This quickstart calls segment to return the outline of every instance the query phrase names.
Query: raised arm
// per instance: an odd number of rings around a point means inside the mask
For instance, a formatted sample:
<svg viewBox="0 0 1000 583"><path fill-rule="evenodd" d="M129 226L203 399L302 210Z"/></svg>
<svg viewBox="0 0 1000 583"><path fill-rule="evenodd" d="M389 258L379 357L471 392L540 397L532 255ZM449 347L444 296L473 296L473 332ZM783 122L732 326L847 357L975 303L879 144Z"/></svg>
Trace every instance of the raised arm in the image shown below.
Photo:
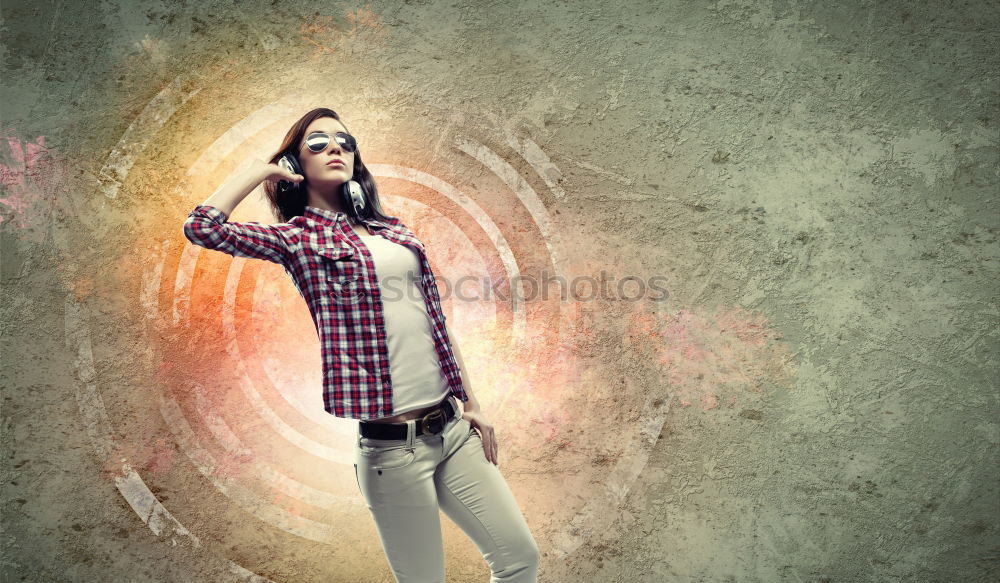
<svg viewBox="0 0 1000 583"><path fill-rule="evenodd" d="M290 227L282 224L270 225L257 222L229 222L228 218L237 205L265 179L301 180L300 176L291 174L276 165L260 162L231 178L202 203L196 206L189 214L183 228L185 236L192 243L208 249L218 250L236 257L263 259L284 265L291 254Z"/></svg>

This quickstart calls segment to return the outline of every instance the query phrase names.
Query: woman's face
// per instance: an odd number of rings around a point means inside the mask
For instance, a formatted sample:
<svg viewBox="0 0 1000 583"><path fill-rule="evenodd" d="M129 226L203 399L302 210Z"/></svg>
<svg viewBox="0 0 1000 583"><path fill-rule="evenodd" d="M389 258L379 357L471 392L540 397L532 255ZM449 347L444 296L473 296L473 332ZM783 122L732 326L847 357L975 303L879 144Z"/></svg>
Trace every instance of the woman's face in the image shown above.
<svg viewBox="0 0 1000 583"><path fill-rule="evenodd" d="M332 136L338 132L350 133L338 120L324 116L315 120L309 124L300 142L298 152L298 158L306 179L307 185L315 191L326 191L334 189L352 178L354 169L355 153L345 151L335 139L331 139L327 147L319 152L312 152L305 144L305 138L314 132L324 132Z"/></svg>

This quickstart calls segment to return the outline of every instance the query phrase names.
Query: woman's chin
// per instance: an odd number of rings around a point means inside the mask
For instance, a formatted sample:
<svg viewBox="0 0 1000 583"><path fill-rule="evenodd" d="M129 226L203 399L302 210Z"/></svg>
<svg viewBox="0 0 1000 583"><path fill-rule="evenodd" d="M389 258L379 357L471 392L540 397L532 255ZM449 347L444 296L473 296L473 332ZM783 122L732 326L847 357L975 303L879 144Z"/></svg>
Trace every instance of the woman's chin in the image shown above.
<svg viewBox="0 0 1000 583"><path fill-rule="evenodd" d="M349 177L344 173L339 173L327 172L322 178L310 180L312 185L325 189L331 189L336 188L348 181Z"/></svg>

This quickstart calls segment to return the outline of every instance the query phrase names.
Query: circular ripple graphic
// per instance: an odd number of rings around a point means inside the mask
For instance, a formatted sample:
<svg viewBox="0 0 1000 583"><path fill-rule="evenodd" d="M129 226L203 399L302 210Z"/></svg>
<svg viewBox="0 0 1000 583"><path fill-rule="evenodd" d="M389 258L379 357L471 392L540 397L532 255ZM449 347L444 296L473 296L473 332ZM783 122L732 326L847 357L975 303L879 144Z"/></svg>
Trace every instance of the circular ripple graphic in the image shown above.
<svg viewBox="0 0 1000 583"><path fill-rule="evenodd" d="M343 545L338 536L345 524L370 523L369 513L356 487L351 461L357 421L333 417L322 410L319 345L307 308L281 267L266 262L233 258L197 247L180 238L179 229L143 261L140 303L151 347L166 337L184 345L185 361L160 364L191 370L183 386L159 387L159 410L181 451L215 490L261 524L320 544ZM391 164L368 164L377 181L407 184L427 196L382 195L384 206L417 229L429 249L448 249L430 256L442 284L467 275L478 281L508 281L510 296L462 302L457 294L441 294L451 336L460 338L467 364L473 354L484 354L484 369L474 369L477 396L496 424L501 446L501 463L528 516L539 515L538 543L557 556L567 556L589 538L606 534L617 517L606 510L622 499L644 466L669 407L647 407L636 431L624 431L617 462L594 475L552 480L537 471L517 471L538 462L530 457L533 441L561 439L570 425L583 433L600 420L568 419L568 403L592 377L569 349L578 316L575 304L558 297L528 306L522 298L530 295L519 278L522 264L546 265L550 273L563 278L566 250L533 183L545 183L550 197L564 197L556 179L560 171L534 142L506 133L503 146L518 156L516 167L492 147L466 137L453 143L479 171L489 172L505 188L509 206L527 214L536 242L534 250L510 244L510 222L491 214L460 188L426 170ZM190 184L234 165L234 155L249 161L266 158L311 101L304 97L286 96L232 125L198 156L175 191L178 200L191 200ZM128 129L105 164L100 196L116 198L145 147L179 109L198 92L179 77L155 97ZM199 540L166 509L124 458L118 489L154 534ZM114 412L107 411L93 379L92 362L81 356L78 401L99 454L107 459ZM81 306L67 298L67 339L81 355L89 352L89 339ZM251 573L229 558L234 580L245 580ZM516 168L530 168L536 174L530 181ZM577 494L570 499L559 494L570 487ZM316 471L324 476L320 486L312 478ZM546 370L545 383L537 381L540 369ZM259 221L268 221L258 201ZM170 504L198 503L174 498ZM252 208L252 195L241 206Z"/></svg>

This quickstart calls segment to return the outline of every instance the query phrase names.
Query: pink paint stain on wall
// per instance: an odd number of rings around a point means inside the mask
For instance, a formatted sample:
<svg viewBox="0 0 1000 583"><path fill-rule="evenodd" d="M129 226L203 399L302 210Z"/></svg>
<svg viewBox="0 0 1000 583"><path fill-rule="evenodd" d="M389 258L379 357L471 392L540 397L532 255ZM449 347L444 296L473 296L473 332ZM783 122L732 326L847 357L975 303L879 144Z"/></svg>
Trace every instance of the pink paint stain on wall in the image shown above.
<svg viewBox="0 0 1000 583"><path fill-rule="evenodd" d="M765 316L737 307L723 308L705 314L683 308L666 318L640 311L633 314L628 326L627 339L634 349L647 351L663 371L669 391L677 397L680 405L687 408L697 401L703 410L715 409L724 405L731 406L763 393L763 387L769 383L781 383L790 377L790 354L781 342L782 334L768 327Z"/></svg>
<svg viewBox="0 0 1000 583"><path fill-rule="evenodd" d="M79 182L74 182L69 161L54 150L45 145L45 136L39 136L23 140L15 136L14 131L9 129L4 132L0 147L0 221L0 227L16 229L16 234L22 241L50 245L55 242L53 236L57 229L68 226L67 219L75 219L81 214L73 197L81 197Z"/></svg>
<svg viewBox="0 0 1000 583"><path fill-rule="evenodd" d="M26 216L31 204L31 198L34 193L30 186L39 175L41 168L40 161L48 151L45 145L45 136L37 136L33 142L21 142L17 137L5 136L4 141L8 144L10 164L0 163L0 183L4 188L4 196L0 199L0 203L12 211L14 220L22 228L25 224ZM4 216L0 215L0 223L4 222Z"/></svg>

